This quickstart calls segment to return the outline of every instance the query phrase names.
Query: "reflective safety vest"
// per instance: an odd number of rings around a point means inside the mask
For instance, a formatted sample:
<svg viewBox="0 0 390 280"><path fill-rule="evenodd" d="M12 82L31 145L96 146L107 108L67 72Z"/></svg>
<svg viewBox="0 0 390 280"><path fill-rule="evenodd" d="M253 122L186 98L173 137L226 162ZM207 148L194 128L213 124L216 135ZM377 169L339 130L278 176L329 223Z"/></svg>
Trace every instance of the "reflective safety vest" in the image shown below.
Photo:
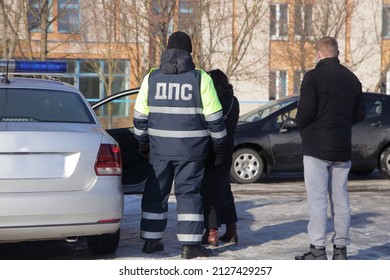
<svg viewBox="0 0 390 280"><path fill-rule="evenodd" d="M221 145L226 141L226 131L223 119L222 107L220 103L211 77L203 70L194 69L176 74L167 74L158 68L146 75L136 100L134 122L136 139L140 142L150 142L150 157L156 159L188 161L205 159L207 156L208 142L210 135L214 143Z"/></svg>

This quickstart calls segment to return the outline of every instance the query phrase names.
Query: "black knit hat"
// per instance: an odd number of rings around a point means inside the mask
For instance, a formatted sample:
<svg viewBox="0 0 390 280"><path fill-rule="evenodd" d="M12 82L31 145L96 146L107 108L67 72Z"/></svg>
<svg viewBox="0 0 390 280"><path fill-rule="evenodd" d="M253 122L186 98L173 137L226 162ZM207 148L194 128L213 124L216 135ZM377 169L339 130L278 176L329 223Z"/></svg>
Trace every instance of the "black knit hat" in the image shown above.
<svg viewBox="0 0 390 280"><path fill-rule="evenodd" d="M172 33L169 38L168 41L167 49L170 49L175 48L179 49L192 53L192 44L191 39L188 34L184 33L186 32L177 31L177 32Z"/></svg>

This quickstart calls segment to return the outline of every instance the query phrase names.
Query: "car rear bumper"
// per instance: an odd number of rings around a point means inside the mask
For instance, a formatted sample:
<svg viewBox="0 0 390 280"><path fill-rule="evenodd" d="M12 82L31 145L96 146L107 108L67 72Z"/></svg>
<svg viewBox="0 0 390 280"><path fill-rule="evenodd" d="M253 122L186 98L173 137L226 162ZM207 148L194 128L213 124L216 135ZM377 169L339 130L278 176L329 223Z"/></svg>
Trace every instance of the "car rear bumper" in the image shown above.
<svg viewBox="0 0 390 280"><path fill-rule="evenodd" d="M108 233L113 233L119 229L123 213L123 193L120 176L114 177L112 176L108 177L99 177L93 185L88 189L84 191L72 192L59 192L3 194L0 195L0 242L12 242L34 240L62 239L71 236L77 236L98 235Z"/></svg>

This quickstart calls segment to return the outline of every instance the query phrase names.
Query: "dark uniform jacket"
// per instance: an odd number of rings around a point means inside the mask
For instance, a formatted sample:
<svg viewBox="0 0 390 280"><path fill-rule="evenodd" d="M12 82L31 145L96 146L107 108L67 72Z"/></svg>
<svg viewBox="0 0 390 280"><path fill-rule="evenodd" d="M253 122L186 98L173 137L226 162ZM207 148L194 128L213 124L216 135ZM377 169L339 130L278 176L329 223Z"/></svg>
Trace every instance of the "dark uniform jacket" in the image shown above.
<svg viewBox="0 0 390 280"><path fill-rule="evenodd" d="M352 126L355 122L363 120L365 115L364 103L362 100L362 87L360 82L356 76L339 62L338 57L321 59L314 69L306 73L302 82L297 114L296 121L301 130L303 149L303 154L324 160L335 161L347 161L351 159L351 136Z"/></svg>
<svg viewBox="0 0 390 280"><path fill-rule="evenodd" d="M206 159L209 138L212 138L214 144L224 146L226 138L226 131L223 119L222 107L218 99L216 91L211 78L204 70L195 69L195 66L189 53L179 49L168 49L163 54L160 68L152 70L144 79L135 105L135 114L134 118L135 136L140 143L150 143L150 157L154 159L181 161L197 161Z"/></svg>

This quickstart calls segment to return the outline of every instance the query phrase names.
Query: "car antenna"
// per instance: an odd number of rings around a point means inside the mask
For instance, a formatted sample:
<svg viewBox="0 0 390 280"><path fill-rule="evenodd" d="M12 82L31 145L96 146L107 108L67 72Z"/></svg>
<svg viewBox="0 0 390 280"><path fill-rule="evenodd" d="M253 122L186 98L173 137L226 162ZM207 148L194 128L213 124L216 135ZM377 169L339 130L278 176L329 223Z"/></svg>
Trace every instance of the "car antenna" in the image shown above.
<svg viewBox="0 0 390 280"><path fill-rule="evenodd" d="M1 83L6 84L10 84L10 82L8 78L9 64L9 60L7 60L6 63L6 67L5 76L1 81Z"/></svg>

